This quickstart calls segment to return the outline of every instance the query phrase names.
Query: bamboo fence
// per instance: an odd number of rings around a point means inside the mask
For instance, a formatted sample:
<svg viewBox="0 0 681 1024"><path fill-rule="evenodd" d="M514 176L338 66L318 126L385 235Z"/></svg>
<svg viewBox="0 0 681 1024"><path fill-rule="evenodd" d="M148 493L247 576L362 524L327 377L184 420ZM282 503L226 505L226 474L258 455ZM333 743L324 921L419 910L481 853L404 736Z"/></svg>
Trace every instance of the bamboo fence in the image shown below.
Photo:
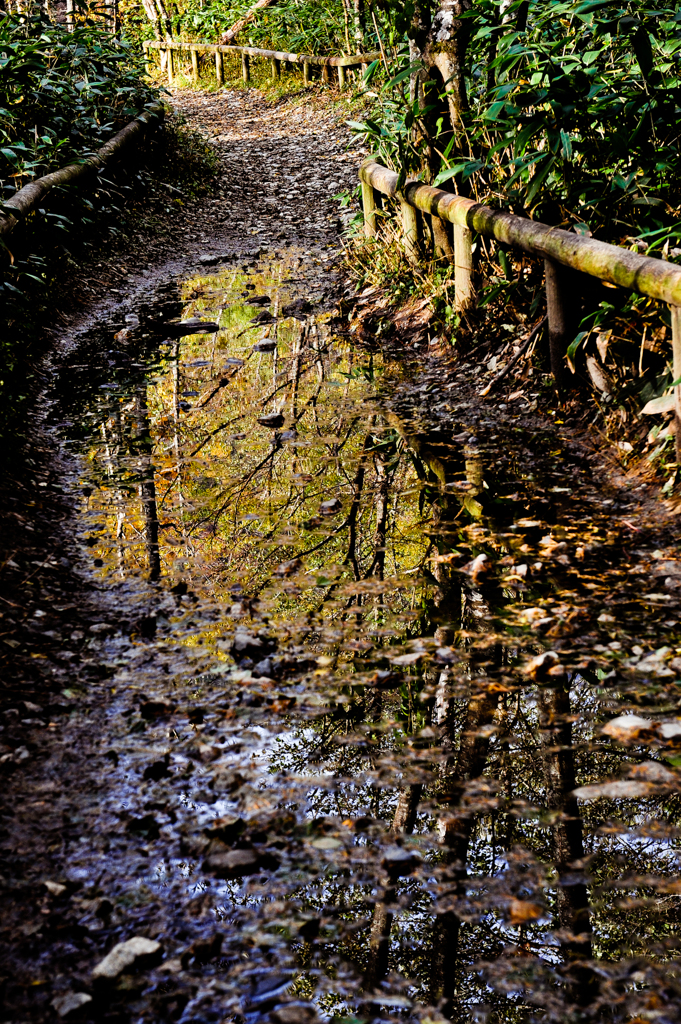
<svg viewBox="0 0 681 1024"><path fill-rule="evenodd" d="M437 256L453 258L455 270L455 306L459 312L475 306L475 292L473 284L473 233L493 238L503 245L520 249L544 260L550 357L552 372L559 388L565 379L565 355L579 328L580 275L584 274L615 286L628 289L668 304L671 314L674 381L681 379L681 267L661 259L639 255L627 249L486 206L415 180L408 180L400 189L398 175L369 158L359 169L366 237L377 236L381 195L394 199L399 207L402 243L409 259L414 263L419 260L421 228L419 213L429 217ZM677 461L681 464L681 385L676 385L669 393L648 403L642 411L646 414L673 412L676 424ZM453 225L453 251L448 239L446 222Z"/></svg>
<svg viewBox="0 0 681 1024"><path fill-rule="evenodd" d="M347 83L346 69L357 66L366 67L375 60L380 59L380 52L342 56L324 57L263 49L255 47L179 41L147 40L143 43L145 51L157 50L167 55L166 69L168 78L168 84L172 86L176 73L173 54L187 51L191 54L193 80L197 81L199 76L198 55L202 53L214 53L216 81L219 87L224 84L224 64L223 55L232 53L241 54L243 80L247 85L250 81L250 57L256 57L269 60L271 64L273 81L281 77L281 63L285 62L303 65L303 85L310 83L310 68L320 66L323 81L330 82L330 68L336 68L339 88L344 89Z"/></svg>
<svg viewBox="0 0 681 1024"><path fill-rule="evenodd" d="M39 202L55 187L62 187L73 184L102 170L106 164L119 155L143 135L149 125L164 118L164 107L162 103L155 103L149 105L142 113L114 136L94 154L30 182L0 206L0 239L8 234L38 206Z"/></svg>

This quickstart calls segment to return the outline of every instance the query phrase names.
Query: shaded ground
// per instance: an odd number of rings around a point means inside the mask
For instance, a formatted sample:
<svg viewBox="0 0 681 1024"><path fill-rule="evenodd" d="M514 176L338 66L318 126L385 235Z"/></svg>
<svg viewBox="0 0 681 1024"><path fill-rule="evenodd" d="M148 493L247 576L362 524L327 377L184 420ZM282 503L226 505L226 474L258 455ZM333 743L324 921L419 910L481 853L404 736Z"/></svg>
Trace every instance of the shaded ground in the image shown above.
<svg viewBox="0 0 681 1024"><path fill-rule="evenodd" d="M330 113L265 107L255 94L187 95L177 101L219 140L225 169L216 201L191 208L190 228L178 218L173 253L162 244L115 299L75 321L49 363L35 478L12 496L3 569L3 687L1 864L3 1020L310 1022L335 1015L344 1019L505 1021L678 1018L678 769L681 569L673 529L642 515L640 500L600 479L604 458L581 438L563 438L542 411L484 405L462 367L443 378L443 357L408 348L418 324L393 347L355 346L340 292L334 192L353 182L357 158L329 139ZM135 937L147 940L122 961L94 970L116 945ZM312 165L315 203L306 199Z"/></svg>

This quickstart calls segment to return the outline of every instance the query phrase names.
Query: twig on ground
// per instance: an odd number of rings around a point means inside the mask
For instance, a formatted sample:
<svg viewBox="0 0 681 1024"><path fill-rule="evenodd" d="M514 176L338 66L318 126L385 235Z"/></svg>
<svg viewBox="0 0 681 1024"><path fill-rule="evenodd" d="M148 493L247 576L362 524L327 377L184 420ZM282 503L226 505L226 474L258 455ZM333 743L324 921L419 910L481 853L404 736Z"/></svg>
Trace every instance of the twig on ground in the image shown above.
<svg viewBox="0 0 681 1024"><path fill-rule="evenodd" d="M547 321L546 315L533 330L517 352L502 369L479 394L481 398L488 395L508 374L526 352L536 337Z"/></svg>

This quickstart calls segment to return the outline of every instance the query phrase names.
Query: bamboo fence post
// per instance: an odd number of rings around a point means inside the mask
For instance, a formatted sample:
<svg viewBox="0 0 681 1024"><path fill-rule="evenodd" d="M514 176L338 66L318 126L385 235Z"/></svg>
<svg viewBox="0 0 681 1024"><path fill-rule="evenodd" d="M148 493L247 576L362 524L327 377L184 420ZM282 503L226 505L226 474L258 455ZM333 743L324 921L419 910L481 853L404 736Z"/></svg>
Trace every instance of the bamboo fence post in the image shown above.
<svg viewBox="0 0 681 1024"><path fill-rule="evenodd" d="M670 305L672 333L673 359L673 377L675 381L681 378L681 306ZM681 385L677 385L674 389L675 406L674 415L676 460L678 465L681 465Z"/></svg>
<svg viewBox="0 0 681 1024"><path fill-rule="evenodd" d="M145 52L147 74L150 76L154 73L155 69L155 59L153 56L153 51L146 44L144 48Z"/></svg>
<svg viewBox="0 0 681 1024"><path fill-rule="evenodd" d="M376 208L376 197L374 187L362 180L361 184L362 196L362 202L364 218L364 233L366 237L375 237L377 233Z"/></svg>
<svg viewBox="0 0 681 1024"><path fill-rule="evenodd" d="M248 54L244 53L242 55L242 74L243 82L248 85L250 82L250 59Z"/></svg>
<svg viewBox="0 0 681 1024"><path fill-rule="evenodd" d="M454 250L450 241L446 222L436 215L432 215L431 220L433 238L435 254L436 258L453 260L454 256Z"/></svg>
<svg viewBox="0 0 681 1024"><path fill-rule="evenodd" d="M310 83L310 63L307 61L303 61L303 85L307 87Z"/></svg>
<svg viewBox="0 0 681 1024"><path fill-rule="evenodd" d="M545 283L547 306L549 345L551 371L559 391L564 389L571 383L567 372L566 357L567 349L574 337L579 322L578 305L579 295L575 287L571 270L546 257L545 261Z"/></svg>
<svg viewBox="0 0 681 1024"><path fill-rule="evenodd" d="M169 45L165 50L166 54L166 64L168 83L169 87L173 86L174 70L174 62L172 49Z"/></svg>
<svg viewBox="0 0 681 1024"><path fill-rule="evenodd" d="M344 66L338 64L338 74L339 90L344 90L346 86L346 72Z"/></svg>
<svg viewBox="0 0 681 1024"><path fill-rule="evenodd" d="M275 81L279 80L281 76L280 61L276 58L271 58L272 76L272 80Z"/></svg>
<svg viewBox="0 0 681 1024"><path fill-rule="evenodd" d="M220 88L224 85L224 61L222 52L216 49L215 56L215 69L217 86Z"/></svg>
<svg viewBox="0 0 681 1024"><path fill-rule="evenodd" d="M418 215L416 209L410 205L404 197L400 194L399 198L401 210L402 230L402 240L405 252L410 263L414 263L418 262L419 251L419 232Z"/></svg>
<svg viewBox="0 0 681 1024"><path fill-rule="evenodd" d="M326 64L322 64L322 82L326 85L328 85L330 81L330 77L329 66Z"/></svg>
<svg viewBox="0 0 681 1024"><path fill-rule="evenodd" d="M199 68L198 53L193 47L190 52L191 57L192 71L192 79L195 84L198 83L199 77Z"/></svg>
<svg viewBox="0 0 681 1024"><path fill-rule="evenodd" d="M472 278L473 263L472 254L472 231L466 226L455 223L453 232L454 238L455 282L455 310L461 312L475 305L475 299Z"/></svg>

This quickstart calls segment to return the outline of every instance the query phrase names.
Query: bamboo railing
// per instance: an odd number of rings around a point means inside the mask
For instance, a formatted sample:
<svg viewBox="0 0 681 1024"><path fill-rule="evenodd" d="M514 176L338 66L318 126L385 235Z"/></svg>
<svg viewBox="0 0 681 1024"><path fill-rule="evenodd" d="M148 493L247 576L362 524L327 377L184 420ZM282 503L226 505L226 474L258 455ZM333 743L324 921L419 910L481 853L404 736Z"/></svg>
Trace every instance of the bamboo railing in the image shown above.
<svg viewBox="0 0 681 1024"><path fill-rule="evenodd" d="M472 245L474 232L496 239L500 243L523 250L544 260L551 369L559 388L565 377L565 354L579 327L580 274L585 274L617 287L626 288L668 304L671 312L674 381L681 378L681 267L660 259L643 256L624 248L479 204L474 201L410 179L398 191L398 175L369 158L360 168L365 234L370 237L377 234L378 195L395 198L400 207L402 241L408 257L414 262L418 259L420 227L418 212L430 216L436 255L455 259L455 306L460 312L474 305ZM681 463L681 386L677 385L669 394L648 403L642 412L648 414L673 412L675 416L677 461ZM452 252L444 222L452 223L454 246Z"/></svg>
<svg viewBox="0 0 681 1024"><path fill-rule="evenodd" d="M0 238L10 233L18 223L34 210L47 193L54 188L69 185L102 170L107 163L120 154L143 135L147 127L157 121L162 120L165 112L163 104L155 102L151 104L104 145L97 153L30 182L7 200L0 207Z"/></svg>
<svg viewBox="0 0 681 1024"><path fill-rule="evenodd" d="M303 65L303 85L310 83L310 67L321 67L323 81L330 82L330 68L337 68L339 89L344 89L347 83L346 68L360 66L366 67L381 56L380 52L342 56L323 57L270 50L246 46L214 44L178 41L146 40L143 44L145 51L156 49L167 54L167 69L168 84L172 86L175 75L173 53L190 52L192 63L192 75L194 80L198 81L198 53L213 53L215 57L215 72L218 86L224 85L224 53L240 53L242 58L242 78L247 85L250 81L250 57L257 57L270 60L272 69L272 80L278 80L281 75L281 61Z"/></svg>

